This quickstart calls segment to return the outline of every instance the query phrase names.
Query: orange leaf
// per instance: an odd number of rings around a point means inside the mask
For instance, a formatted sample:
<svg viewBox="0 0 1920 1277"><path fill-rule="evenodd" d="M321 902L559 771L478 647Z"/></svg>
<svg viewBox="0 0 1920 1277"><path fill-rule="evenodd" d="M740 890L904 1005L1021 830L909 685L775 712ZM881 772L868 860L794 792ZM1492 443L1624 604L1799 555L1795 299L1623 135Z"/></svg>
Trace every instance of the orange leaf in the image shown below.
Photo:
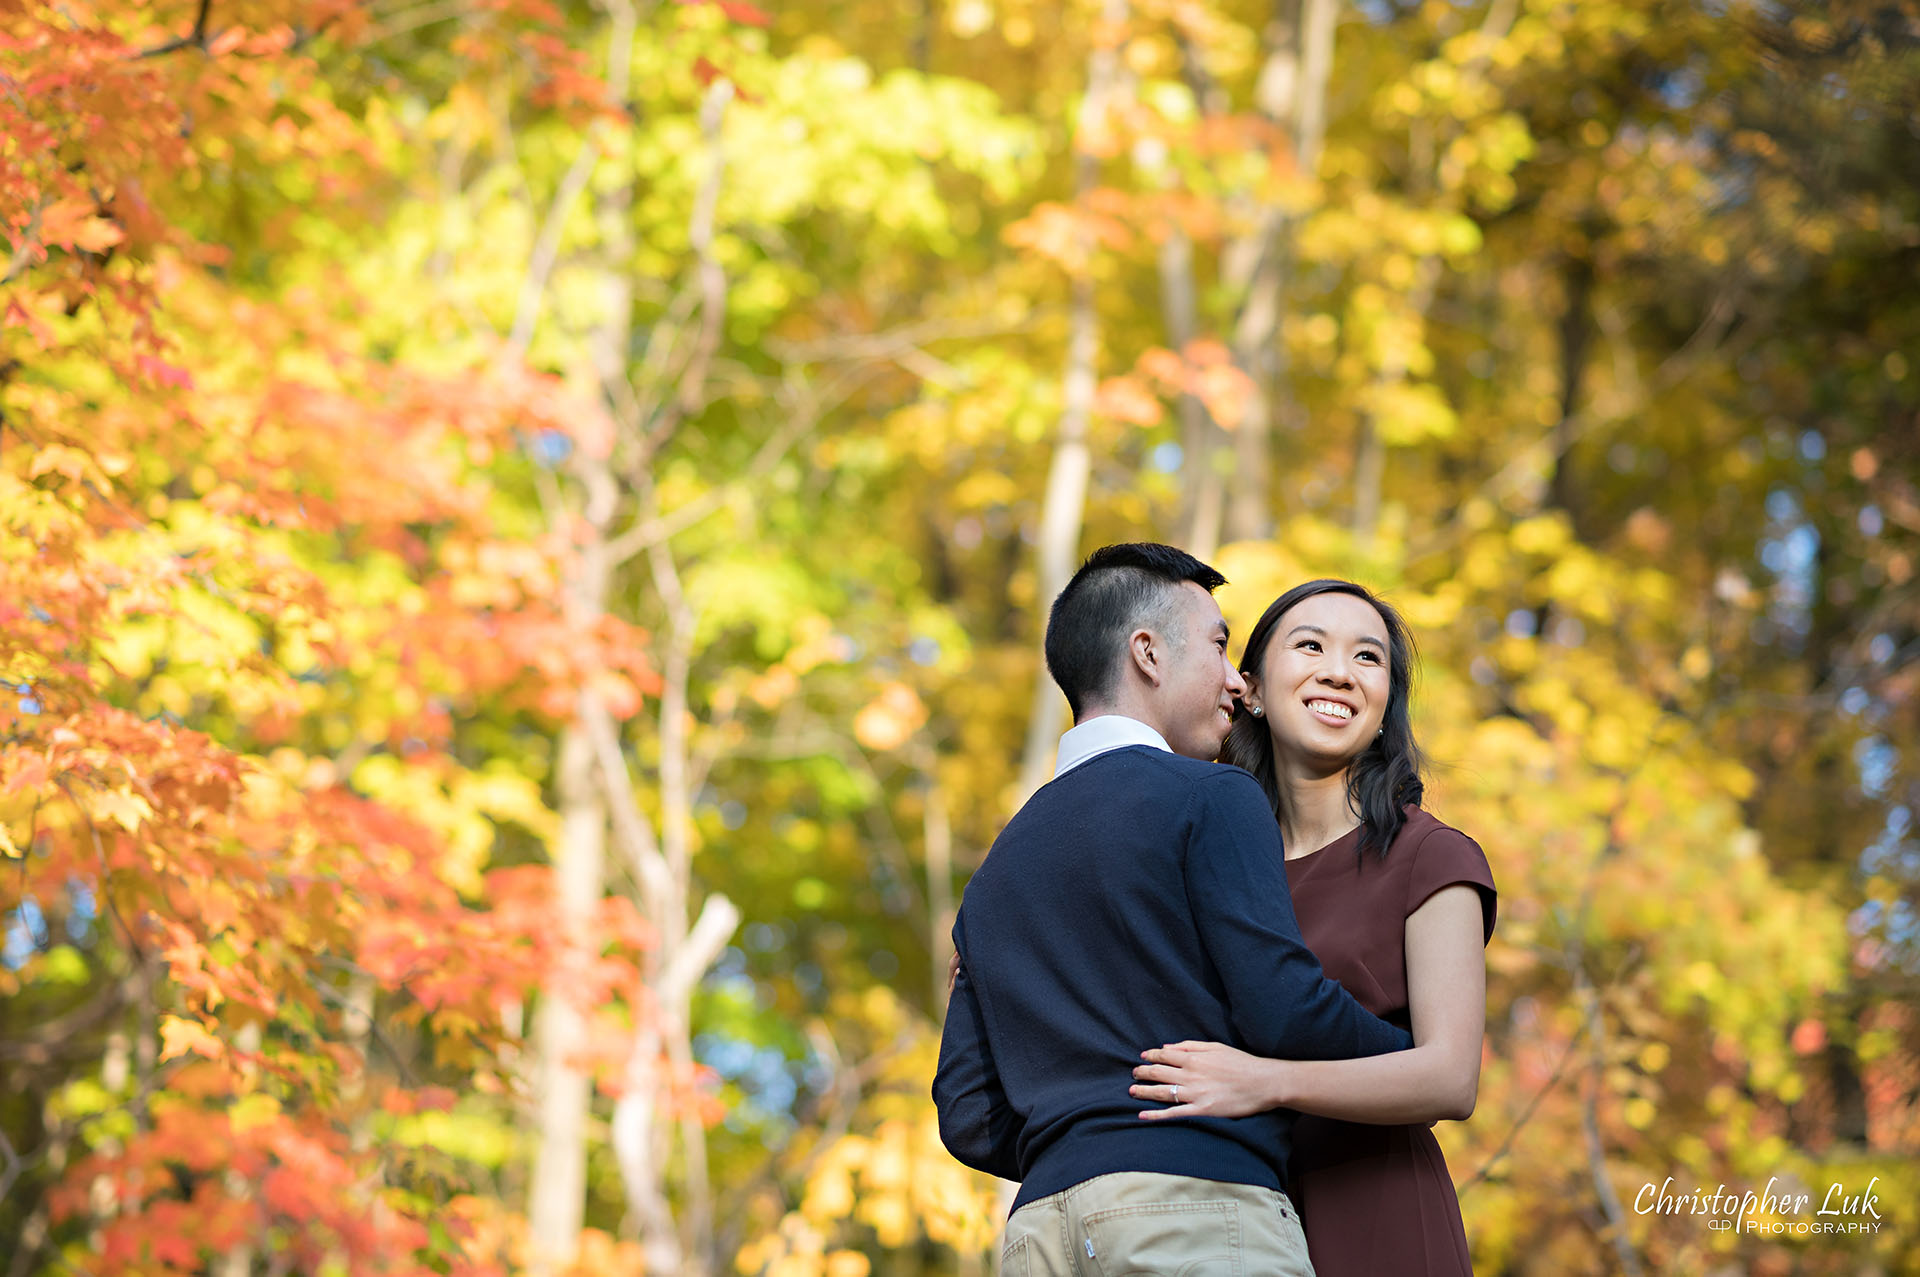
<svg viewBox="0 0 1920 1277"><path fill-rule="evenodd" d="M877 697L856 714L854 724L855 737L870 750L890 750L902 744L926 721L927 711L917 694L903 683L893 683L885 687Z"/></svg>
<svg viewBox="0 0 1920 1277"><path fill-rule="evenodd" d="M1139 378L1130 375L1106 379L1096 391L1093 407L1095 412L1110 419L1144 427L1157 425L1163 417L1163 408L1160 401Z"/></svg>
<svg viewBox="0 0 1920 1277"><path fill-rule="evenodd" d="M1219 364L1200 369L1193 377L1192 391L1205 405L1218 424L1224 429L1232 430L1241 423L1256 391L1253 382L1238 368L1230 364Z"/></svg>
<svg viewBox="0 0 1920 1277"><path fill-rule="evenodd" d="M1163 383L1170 390L1183 390L1187 388L1186 367L1179 356L1163 348L1155 347L1149 349L1140 356L1137 365L1140 372Z"/></svg>
<svg viewBox="0 0 1920 1277"><path fill-rule="evenodd" d="M1186 360L1197 367L1207 367L1225 364L1231 362L1231 356L1226 346L1215 338L1196 338L1188 343L1184 352Z"/></svg>
<svg viewBox="0 0 1920 1277"><path fill-rule="evenodd" d="M64 199L52 203L42 210L40 225L41 243L101 253L126 238L121 228L110 219L99 215L98 209L90 200Z"/></svg>

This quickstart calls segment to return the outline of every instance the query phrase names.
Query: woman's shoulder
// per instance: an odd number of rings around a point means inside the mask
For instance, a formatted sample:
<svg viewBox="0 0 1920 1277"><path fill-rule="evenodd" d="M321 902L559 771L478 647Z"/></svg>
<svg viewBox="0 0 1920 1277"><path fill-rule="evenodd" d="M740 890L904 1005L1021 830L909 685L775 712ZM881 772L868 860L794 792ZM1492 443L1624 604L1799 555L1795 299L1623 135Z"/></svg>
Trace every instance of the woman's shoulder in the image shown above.
<svg viewBox="0 0 1920 1277"><path fill-rule="evenodd" d="M1444 822L1422 807L1409 804L1404 807L1405 822L1395 839L1392 851L1415 851L1432 839L1436 839L1440 845L1469 845L1478 850L1479 844L1463 831Z"/></svg>
<svg viewBox="0 0 1920 1277"><path fill-rule="evenodd" d="M1485 853L1478 843L1468 835L1418 807L1406 807L1407 820L1388 855L1401 855L1409 877L1408 910L1409 914L1441 887L1461 882L1476 887L1481 893L1485 939L1491 939L1496 911L1497 891Z"/></svg>

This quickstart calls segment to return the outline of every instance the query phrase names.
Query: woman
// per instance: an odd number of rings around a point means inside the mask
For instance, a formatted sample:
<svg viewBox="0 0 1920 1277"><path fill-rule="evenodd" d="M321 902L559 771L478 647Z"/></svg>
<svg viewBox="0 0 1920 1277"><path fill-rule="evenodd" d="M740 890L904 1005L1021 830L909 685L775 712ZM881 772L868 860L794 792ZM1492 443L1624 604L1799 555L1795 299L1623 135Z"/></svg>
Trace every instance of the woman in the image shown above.
<svg viewBox="0 0 1920 1277"><path fill-rule="evenodd" d="M1248 687L1221 757L1252 772L1267 791L1283 834L1290 891L1302 935L1330 975L1374 1013L1411 1029L1414 1049L1366 1060L1292 1061L1261 1059L1216 1042L1183 1042L1144 1052L1131 1094L1172 1105L1141 1114L1145 1120L1242 1115L1280 1106L1298 1111L1290 1183L1319 1277L1358 1277L1363 1274L1471 1274L1470 1260L1456 1193L1430 1124L1470 1116L1476 1097L1485 1013L1484 945L1492 933L1497 898L1487 861L1475 842L1422 811L1421 757L1410 726L1411 642L1400 616L1358 584L1319 579L1290 589L1271 605L1253 629L1240 665Z"/></svg>

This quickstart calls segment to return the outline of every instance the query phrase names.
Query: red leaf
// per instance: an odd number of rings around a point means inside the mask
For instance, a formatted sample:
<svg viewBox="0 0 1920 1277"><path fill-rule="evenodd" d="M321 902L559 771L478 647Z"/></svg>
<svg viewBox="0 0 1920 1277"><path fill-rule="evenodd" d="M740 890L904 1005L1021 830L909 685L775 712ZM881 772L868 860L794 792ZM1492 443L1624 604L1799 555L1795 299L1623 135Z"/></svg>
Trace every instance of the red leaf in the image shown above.
<svg viewBox="0 0 1920 1277"><path fill-rule="evenodd" d="M716 0L721 11L732 20L747 25L766 27L771 25L772 19L767 13L744 0Z"/></svg>
<svg viewBox="0 0 1920 1277"><path fill-rule="evenodd" d="M714 3L730 19L741 24L763 27L771 26L771 16L761 9L745 0L678 0L683 4L693 4Z"/></svg>
<svg viewBox="0 0 1920 1277"><path fill-rule="evenodd" d="M141 371L158 384L188 390L193 389L193 379L186 370L149 355L142 354L135 357L137 365Z"/></svg>

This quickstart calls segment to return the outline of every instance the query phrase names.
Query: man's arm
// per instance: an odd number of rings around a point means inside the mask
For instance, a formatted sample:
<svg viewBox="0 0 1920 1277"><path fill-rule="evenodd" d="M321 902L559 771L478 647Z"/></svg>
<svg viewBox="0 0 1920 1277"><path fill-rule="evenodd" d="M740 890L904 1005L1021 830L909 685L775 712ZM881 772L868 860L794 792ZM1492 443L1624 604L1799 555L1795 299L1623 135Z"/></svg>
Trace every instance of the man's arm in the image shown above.
<svg viewBox="0 0 1920 1277"><path fill-rule="evenodd" d="M1021 1123L1003 1091L987 1040L984 1018L976 992L963 963L956 973L950 994L933 1089L943 1144L958 1161L977 1170L1015 1181L1022 1177L1014 1150ZM960 923L956 920L954 936L957 953L960 947Z"/></svg>
<svg viewBox="0 0 1920 1277"><path fill-rule="evenodd" d="M1204 944L1224 982L1232 1022L1248 1050L1257 1055L1294 1060L1346 1059L1406 1050L1414 1044L1409 1033L1370 1014L1341 987L1324 976L1320 963L1302 941L1291 903L1277 824L1258 783L1244 773L1223 771L1200 782L1195 798L1185 865L1188 896Z"/></svg>

